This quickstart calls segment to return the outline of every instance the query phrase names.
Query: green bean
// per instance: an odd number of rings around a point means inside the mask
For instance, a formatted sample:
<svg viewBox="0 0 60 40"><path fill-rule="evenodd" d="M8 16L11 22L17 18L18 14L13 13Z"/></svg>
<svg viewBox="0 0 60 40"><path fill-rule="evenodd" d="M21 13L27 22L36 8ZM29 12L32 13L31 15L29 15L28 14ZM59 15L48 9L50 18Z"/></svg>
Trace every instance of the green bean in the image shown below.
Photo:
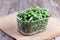
<svg viewBox="0 0 60 40"><path fill-rule="evenodd" d="M45 18L50 17L50 15L46 9L38 7L33 7L35 8L29 8L23 11L20 11L18 15L17 16L23 21L31 21L34 20L32 21L39 20ZM33 18L34 19L31 18L32 16Z"/></svg>

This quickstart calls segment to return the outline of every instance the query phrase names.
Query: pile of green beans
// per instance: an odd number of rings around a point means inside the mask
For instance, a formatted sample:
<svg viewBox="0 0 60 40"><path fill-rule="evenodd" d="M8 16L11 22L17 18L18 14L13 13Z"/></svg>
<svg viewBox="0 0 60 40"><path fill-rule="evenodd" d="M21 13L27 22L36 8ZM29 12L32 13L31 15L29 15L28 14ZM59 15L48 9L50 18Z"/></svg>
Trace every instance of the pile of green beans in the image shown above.
<svg viewBox="0 0 60 40"><path fill-rule="evenodd" d="M42 8L37 7L31 8L30 8L26 10L22 11L21 10L17 16L23 21L32 21L39 20L49 17L51 15L49 15L47 10Z"/></svg>

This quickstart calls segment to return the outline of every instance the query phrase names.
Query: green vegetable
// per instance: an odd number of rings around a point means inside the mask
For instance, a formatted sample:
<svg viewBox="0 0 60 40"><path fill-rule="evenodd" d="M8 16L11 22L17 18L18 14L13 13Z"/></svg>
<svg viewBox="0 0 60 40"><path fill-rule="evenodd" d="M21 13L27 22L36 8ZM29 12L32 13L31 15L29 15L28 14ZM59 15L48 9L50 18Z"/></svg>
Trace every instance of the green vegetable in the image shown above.
<svg viewBox="0 0 60 40"><path fill-rule="evenodd" d="M37 7L33 7L35 8L30 8L26 10L19 12L19 14L17 15L22 21L32 21L33 20L33 21L42 19L47 18L51 15L48 14L48 11L45 9ZM32 16L33 18L34 19L30 20L31 18Z"/></svg>
<svg viewBox="0 0 60 40"><path fill-rule="evenodd" d="M18 18L17 18L17 21L18 21L18 28L19 28L19 30L21 30L22 32L25 32L25 33L32 33L32 32L38 31L38 30L45 29L48 22L48 19L50 17L50 15L47 10L39 7L30 8L23 11L20 11L19 14L17 15ZM19 19L18 19L19 18Z"/></svg>

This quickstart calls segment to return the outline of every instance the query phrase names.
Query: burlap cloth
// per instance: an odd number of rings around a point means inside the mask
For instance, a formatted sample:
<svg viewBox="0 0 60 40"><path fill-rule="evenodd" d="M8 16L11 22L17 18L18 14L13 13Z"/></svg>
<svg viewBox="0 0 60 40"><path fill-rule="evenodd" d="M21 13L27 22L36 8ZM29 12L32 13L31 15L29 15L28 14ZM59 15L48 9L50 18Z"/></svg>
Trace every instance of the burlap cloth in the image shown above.
<svg viewBox="0 0 60 40"><path fill-rule="evenodd" d="M52 17L50 18L46 29L44 32L38 33L34 35L30 36L24 36L20 34L17 30L17 25L16 16L17 12L15 12L15 13L7 16L1 17L0 18L0 29L2 30L9 35L17 40L49 40L55 37L60 35L60 20Z"/></svg>

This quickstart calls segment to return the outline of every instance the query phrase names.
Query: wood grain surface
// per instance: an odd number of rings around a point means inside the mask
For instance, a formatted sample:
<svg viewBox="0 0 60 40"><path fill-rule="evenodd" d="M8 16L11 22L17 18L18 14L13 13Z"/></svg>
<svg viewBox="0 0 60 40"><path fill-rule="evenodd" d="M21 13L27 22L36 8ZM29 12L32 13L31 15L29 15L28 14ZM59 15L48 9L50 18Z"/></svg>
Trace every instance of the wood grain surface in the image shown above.
<svg viewBox="0 0 60 40"><path fill-rule="evenodd" d="M16 11L19 11L20 4L20 0L0 0L0 16L2 16L10 14Z"/></svg>

